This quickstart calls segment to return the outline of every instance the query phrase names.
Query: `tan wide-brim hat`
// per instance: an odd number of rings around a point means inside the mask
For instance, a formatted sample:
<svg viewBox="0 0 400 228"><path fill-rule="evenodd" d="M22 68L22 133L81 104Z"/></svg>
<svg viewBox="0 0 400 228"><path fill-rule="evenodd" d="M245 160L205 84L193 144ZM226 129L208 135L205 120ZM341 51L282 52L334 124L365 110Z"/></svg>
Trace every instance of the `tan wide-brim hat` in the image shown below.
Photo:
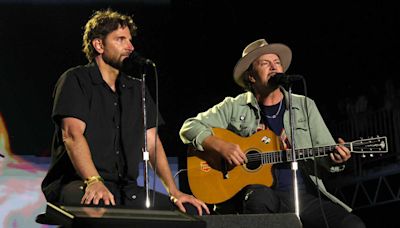
<svg viewBox="0 0 400 228"><path fill-rule="evenodd" d="M234 81L241 87L245 88L244 80L243 79L244 73L249 67L252 62L262 55L267 54L275 54L279 57L283 67L283 71L286 72L291 62L292 57L292 53L290 48L285 45L280 43L276 43L268 44L265 39L260 39L253 42L246 46L247 47L243 50L242 57L238 61L235 67L233 73Z"/></svg>

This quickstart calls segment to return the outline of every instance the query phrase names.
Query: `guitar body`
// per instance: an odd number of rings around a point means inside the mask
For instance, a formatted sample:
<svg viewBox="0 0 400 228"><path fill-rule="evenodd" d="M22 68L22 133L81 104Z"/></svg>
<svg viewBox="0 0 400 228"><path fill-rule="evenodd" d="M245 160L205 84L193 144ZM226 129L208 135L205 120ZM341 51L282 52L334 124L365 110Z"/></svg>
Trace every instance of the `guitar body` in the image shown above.
<svg viewBox="0 0 400 228"><path fill-rule="evenodd" d="M253 155L261 153L268 153L268 151L279 151L281 145L278 137L272 131L268 130L260 131L249 137L241 137L228 130L217 128L213 128L214 135L226 141L238 144L249 159L249 163L240 166L230 167L228 163L218 154L205 151L198 151L193 149L193 147L189 148L187 160L187 164L189 184L192 193L198 198L209 204L214 204L223 202L231 198L243 188L250 184L259 184L268 186L272 186L273 182L272 164L261 164L261 161L250 162Z"/></svg>

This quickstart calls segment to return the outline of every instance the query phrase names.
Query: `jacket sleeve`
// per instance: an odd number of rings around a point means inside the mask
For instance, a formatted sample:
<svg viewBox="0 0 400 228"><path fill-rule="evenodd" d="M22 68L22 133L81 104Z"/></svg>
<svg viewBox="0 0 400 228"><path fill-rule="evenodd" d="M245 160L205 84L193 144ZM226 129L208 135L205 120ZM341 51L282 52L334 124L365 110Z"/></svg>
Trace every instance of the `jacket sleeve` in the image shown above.
<svg viewBox="0 0 400 228"><path fill-rule="evenodd" d="M221 128L225 128L229 125L230 119L232 113L233 97L226 97L223 101L204 112L199 113L196 117L188 118L183 124L179 132L182 142L186 144L191 144L200 151L204 150L202 146L204 139L213 134L212 129L213 127Z"/></svg>

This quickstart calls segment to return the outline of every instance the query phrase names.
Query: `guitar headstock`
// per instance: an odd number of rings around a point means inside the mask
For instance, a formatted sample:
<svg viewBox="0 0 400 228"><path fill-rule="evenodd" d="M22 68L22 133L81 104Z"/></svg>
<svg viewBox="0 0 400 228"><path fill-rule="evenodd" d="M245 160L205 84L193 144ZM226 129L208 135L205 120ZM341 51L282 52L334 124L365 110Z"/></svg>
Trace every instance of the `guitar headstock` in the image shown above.
<svg viewBox="0 0 400 228"><path fill-rule="evenodd" d="M362 153L365 157L365 154L371 154L371 156L376 153L386 153L388 152L388 148L387 137L385 136L376 136L378 137L373 137L369 138L356 140L351 143L350 148L349 148L351 152L356 153Z"/></svg>

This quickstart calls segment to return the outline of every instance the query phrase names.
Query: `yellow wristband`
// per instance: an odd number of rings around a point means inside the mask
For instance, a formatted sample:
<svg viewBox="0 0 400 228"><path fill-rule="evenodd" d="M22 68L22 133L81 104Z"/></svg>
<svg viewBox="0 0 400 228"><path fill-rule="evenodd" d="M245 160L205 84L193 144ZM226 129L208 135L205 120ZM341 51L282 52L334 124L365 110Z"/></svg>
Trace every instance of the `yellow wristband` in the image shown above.
<svg viewBox="0 0 400 228"><path fill-rule="evenodd" d="M92 177L88 177L84 182L86 186L87 187L94 183L99 182L104 182L104 179L100 176L90 176Z"/></svg>

